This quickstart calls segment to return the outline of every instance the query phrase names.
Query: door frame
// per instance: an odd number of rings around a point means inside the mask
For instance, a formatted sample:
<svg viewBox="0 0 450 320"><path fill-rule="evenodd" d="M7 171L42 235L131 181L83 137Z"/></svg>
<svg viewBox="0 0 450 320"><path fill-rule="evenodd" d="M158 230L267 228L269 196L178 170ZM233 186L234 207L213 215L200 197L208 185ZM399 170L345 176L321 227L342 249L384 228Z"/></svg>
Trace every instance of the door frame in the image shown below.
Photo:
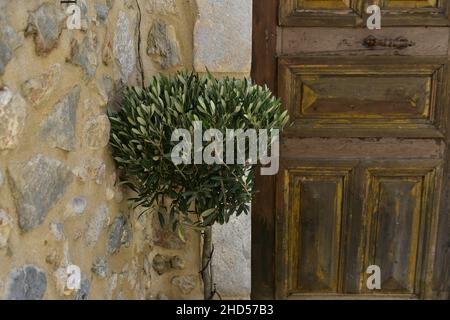
<svg viewBox="0 0 450 320"><path fill-rule="evenodd" d="M252 202L251 218L252 222L251 241L251 298L259 300L264 299L275 299L275 283L276 279L275 272L275 229L276 223L275 219L276 205L276 176L262 176L258 174L255 177L255 188L258 192ZM259 84L266 84L275 95L277 94L277 36L278 8L279 0L253 0L253 37L252 70L251 74L254 81Z"/></svg>
<svg viewBox="0 0 450 320"><path fill-rule="evenodd" d="M276 239L276 228L280 224L276 222L280 219L276 214L282 208L277 208L277 199L276 190L278 176L262 176L257 174L255 178L255 190L258 191L252 202L251 221L252 219L251 244L252 253L251 262L251 299L275 299L280 296L277 293L277 274L280 268L276 268L276 250L277 246ZM251 77L256 83L267 85L276 96L278 92L277 33L278 28L279 0L253 0L253 33L252 37L253 45ZM443 191L443 203L440 211L438 239L436 258L436 268L432 283L432 287L439 286L439 292L435 297L439 299L450 299L450 188L448 181ZM444 179L449 179L448 173L450 164L445 169ZM363 295L355 298L364 298Z"/></svg>

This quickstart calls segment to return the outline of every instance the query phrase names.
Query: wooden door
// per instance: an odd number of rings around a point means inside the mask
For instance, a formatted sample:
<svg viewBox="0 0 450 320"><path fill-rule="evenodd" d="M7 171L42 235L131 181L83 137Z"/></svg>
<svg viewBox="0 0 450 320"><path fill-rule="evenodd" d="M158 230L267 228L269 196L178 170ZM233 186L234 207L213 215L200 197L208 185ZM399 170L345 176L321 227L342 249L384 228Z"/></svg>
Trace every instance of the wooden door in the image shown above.
<svg viewBox="0 0 450 320"><path fill-rule="evenodd" d="M289 112L293 123L286 131L282 140L280 170L276 177L258 177L256 185L259 192L253 204L252 221L252 298L354 298L449 299L450 244L449 211L449 75L450 2L437 0L409 1L383 0L377 1L355 0L328 1L316 0L254 0L254 47L253 76L257 82L267 84L278 95ZM372 31L365 28L365 9L370 4L379 4L382 10L382 29ZM366 268L375 264L381 268L381 290L368 290Z"/></svg>

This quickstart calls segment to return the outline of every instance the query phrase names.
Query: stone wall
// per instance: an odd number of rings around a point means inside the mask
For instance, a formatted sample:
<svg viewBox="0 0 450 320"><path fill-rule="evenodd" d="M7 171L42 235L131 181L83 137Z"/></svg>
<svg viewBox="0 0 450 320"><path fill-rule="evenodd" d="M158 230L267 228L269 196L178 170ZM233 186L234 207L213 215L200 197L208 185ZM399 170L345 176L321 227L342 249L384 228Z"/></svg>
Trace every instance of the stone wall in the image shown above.
<svg viewBox="0 0 450 320"><path fill-rule="evenodd" d="M182 299L203 297L200 278L200 237L195 231L188 231L185 243L169 230L163 230L152 216L131 209L125 200L129 193L116 186L117 177L108 146L110 124L105 114L108 108L116 108L121 87L128 84L140 84L159 72L171 72L184 68L202 71L207 67L213 72L247 75L250 68L251 44L251 1L165 0L78 0L82 15L82 30L67 30L65 12L67 6L55 0L0 0L0 299ZM75 291L65 289L67 265L78 265L82 272L81 290ZM219 249L225 260L236 253L236 248L224 246ZM221 268L216 281L226 281L227 268ZM249 250L240 259L244 266L249 260ZM217 254L215 263L220 263L221 256ZM243 298L248 294L239 289Z"/></svg>

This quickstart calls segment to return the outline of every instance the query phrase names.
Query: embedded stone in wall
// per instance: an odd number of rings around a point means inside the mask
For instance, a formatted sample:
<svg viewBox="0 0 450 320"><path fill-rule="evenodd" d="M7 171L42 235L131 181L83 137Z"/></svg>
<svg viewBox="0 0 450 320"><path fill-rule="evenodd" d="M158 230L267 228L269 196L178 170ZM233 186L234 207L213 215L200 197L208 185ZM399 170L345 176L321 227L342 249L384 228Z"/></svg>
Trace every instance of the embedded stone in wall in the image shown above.
<svg viewBox="0 0 450 320"><path fill-rule="evenodd" d="M150 276L151 266L150 259L149 255L145 255L144 258L143 265L143 269L144 271L147 276ZM137 241L143 242L145 241L140 241L141 239L140 239ZM140 253L143 251L139 251Z"/></svg>
<svg viewBox="0 0 450 320"><path fill-rule="evenodd" d="M111 99L114 93L114 82L110 77L106 76L102 79L102 91L105 95L108 101Z"/></svg>
<svg viewBox="0 0 450 320"><path fill-rule="evenodd" d="M90 32L88 35L87 34L80 45L76 39L72 39L71 44L71 56L68 60L68 62L81 67L84 72L84 79L88 80L92 79L95 75L97 68L98 63L97 54L98 56L97 47L97 38L94 32Z"/></svg>
<svg viewBox="0 0 450 320"><path fill-rule="evenodd" d="M101 149L107 146L109 142L110 134L110 121L106 115L99 115L88 120L84 126L83 135L84 144L88 147L95 150L97 149Z"/></svg>
<svg viewBox="0 0 450 320"><path fill-rule="evenodd" d="M127 83L130 76L133 72L135 67L136 61L136 54L134 44L133 36L130 32L130 26L129 21L125 13L121 11L118 18L116 26L113 49L113 52L115 59L119 72L119 78L125 83Z"/></svg>
<svg viewBox="0 0 450 320"><path fill-rule="evenodd" d="M102 57L102 61L105 66L109 66L111 64L113 57L112 59L113 53L113 46L112 44L113 40L110 35L109 31L109 27L107 27L106 30L105 40L104 40L102 48L102 54L101 52Z"/></svg>
<svg viewBox="0 0 450 320"><path fill-rule="evenodd" d="M135 9L136 1L137 0L125 0L123 1L124 3L124 7L130 9Z"/></svg>
<svg viewBox="0 0 450 320"><path fill-rule="evenodd" d="M196 71L205 72L207 67L210 72L245 73L249 73L251 69L252 41L252 0L231 1L225 0L197 0L197 4L199 13L194 30L194 67Z"/></svg>
<svg viewBox="0 0 450 320"><path fill-rule="evenodd" d="M78 196L80 197L75 197L66 205L66 209L65 216L66 218L74 216L83 214L87 206L87 199L84 197Z"/></svg>
<svg viewBox="0 0 450 320"><path fill-rule="evenodd" d="M92 266L91 270L93 273L101 278L106 278L108 269L106 259L103 257L97 257L96 260Z"/></svg>
<svg viewBox="0 0 450 320"><path fill-rule="evenodd" d="M164 293L160 292L159 292L156 297L156 300L169 300L169 298Z"/></svg>
<svg viewBox="0 0 450 320"><path fill-rule="evenodd" d="M4 183L5 179L4 175L1 169L0 170L0 187L2 187Z"/></svg>
<svg viewBox="0 0 450 320"><path fill-rule="evenodd" d="M183 270L185 267L185 263L183 259L181 257L177 256L172 256L170 260L170 264L172 269Z"/></svg>
<svg viewBox="0 0 450 320"><path fill-rule="evenodd" d="M96 16L96 20L101 23L105 23L107 20L110 8L109 10L109 7L107 5L102 3L96 2L95 5Z"/></svg>
<svg viewBox="0 0 450 320"><path fill-rule="evenodd" d="M182 259L178 256L170 256L158 254L153 258L152 266L155 271L160 275L175 269L180 270L184 269L185 265L183 259Z"/></svg>
<svg viewBox="0 0 450 320"><path fill-rule="evenodd" d="M196 288L197 284L198 276L194 275L185 275L181 276L177 276L173 277L171 283L179 289L182 294L186 295L190 293Z"/></svg>
<svg viewBox="0 0 450 320"><path fill-rule="evenodd" d="M160 14L164 15L171 14L175 14L176 12L176 1L174 0L148 0L146 6L147 13L148 12L154 14Z"/></svg>
<svg viewBox="0 0 450 320"><path fill-rule="evenodd" d="M12 227L12 220L8 214L3 210L0 209L0 249L7 247L8 241Z"/></svg>
<svg viewBox="0 0 450 320"><path fill-rule="evenodd" d="M134 289L140 289L140 286L138 286L138 278L137 280L138 274L138 269L140 268L137 257L133 257L130 263L130 264L129 268L127 264L122 271L123 275L128 274L127 278L129 286Z"/></svg>
<svg viewBox="0 0 450 320"><path fill-rule="evenodd" d="M47 281L45 273L37 267L32 265L26 265L22 267L14 269L8 274L5 287L5 300L41 300L44 296L47 286Z"/></svg>
<svg viewBox="0 0 450 320"><path fill-rule="evenodd" d="M0 0L0 16L1 18L4 14L7 7L7 5L9 1L10 0Z"/></svg>
<svg viewBox="0 0 450 320"><path fill-rule="evenodd" d="M162 254L158 254L153 258L152 265L153 269L160 275L161 275L171 270L170 262L170 258L166 256L160 255Z"/></svg>
<svg viewBox="0 0 450 320"><path fill-rule="evenodd" d="M131 227L129 223L123 215L119 215L115 220L110 230L107 246L107 250L109 254L113 254L119 251L121 245L128 246L131 240L132 234Z"/></svg>
<svg viewBox="0 0 450 320"><path fill-rule="evenodd" d="M0 150L7 149L13 149L18 145L20 136L25 126L25 121L27 116L28 108L24 99L19 94L13 93L8 87L0 88Z"/></svg>
<svg viewBox="0 0 450 320"><path fill-rule="evenodd" d="M63 257L61 261L60 266L66 266L66 267L72 264L70 261L69 243L68 241L65 241L63 245Z"/></svg>
<svg viewBox="0 0 450 320"><path fill-rule="evenodd" d="M95 245L99 238L103 229L107 226L109 218L109 210L106 204L102 204L90 217L87 222L85 233L85 241L86 245L91 247Z"/></svg>
<svg viewBox="0 0 450 320"><path fill-rule="evenodd" d="M55 238L55 240L60 241L64 239L64 227L62 223L52 222L50 225L50 230Z"/></svg>
<svg viewBox="0 0 450 320"><path fill-rule="evenodd" d="M77 300L88 300L90 291L90 283L88 278L86 274L84 273L82 273L80 289L77 291L74 299Z"/></svg>
<svg viewBox="0 0 450 320"><path fill-rule="evenodd" d="M108 187L106 189L105 196L106 194L106 199L109 201L113 200L115 196L115 192L112 188Z"/></svg>
<svg viewBox="0 0 450 320"><path fill-rule="evenodd" d="M89 27L89 23L88 8L86 0L78 0L77 3L81 10L81 30L86 31L87 31Z"/></svg>
<svg viewBox="0 0 450 320"><path fill-rule="evenodd" d="M95 181L99 185L103 184L105 177L105 173L106 167L105 163L101 160L97 159L85 159L80 166L74 168L73 173L80 181L85 183L91 181Z"/></svg>
<svg viewBox="0 0 450 320"><path fill-rule="evenodd" d="M110 10L112 10L114 6L115 2L115 0L106 0L106 4Z"/></svg>
<svg viewBox="0 0 450 320"><path fill-rule="evenodd" d="M106 299L111 300L113 297L114 292L117 286L118 278L118 274L116 273L114 273L109 277L108 282L108 288L106 294Z"/></svg>
<svg viewBox="0 0 450 320"><path fill-rule="evenodd" d="M60 262L60 256L59 256L57 251L55 250L54 250L48 254L45 259L45 262L51 266L53 270L57 270L59 266Z"/></svg>
<svg viewBox="0 0 450 320"><path fill-rule="evenodd" d="M164 21L158 20L153 23L153 24L149 32L148 38L148 42L147 53L150 57L164 69L165 69L177 66L180 64L180 54L179 45L174 27L165 23Z"/></svg>
<svg viewBox="0 0 450 320"><path fill-rule="evenodd" d="M6 3L0 5L0 75L4 73L6 66L12 58L14 50L22 45L22 37L8 24L6 16L4 13L6 9L5 7Z"/></svg>
<svg viewBox="0 0 450 320"><path fill-rule="evenodd" d="M35 48L37 55L45 56L57 46L63 27L64 29L66 18L67 18L63 12L53 4L44 3L35 11L30 13L28 20L28 25L25 31L25 36L33 36L35 44Z"/></svg>
<svg viewBox="0 0 450 320"><path fill-rule="evenodd" d="M168 249L183 249L186 247L186 243L182 241L176 233L172 231L171 227L167 222L164 227L161 227L157 214L153 214L153 244L160 247Z"/></svg>
<svg viewBox="0 0 450 320"><path fill-rule="evenodd" d="M73 179L73 175L65 165L58 160L50 158L39 153L26 163L19 162L11 163L8 168L11 181L12 192L14 197L19 218L19 226L24 231L28 231L42 224L49 211L63 195Z"/></svg>
<svg viewBox="0 0 450 320"><path fill-rule="evenodd" d="M123 201L124 197L123 192L121 188L122 187L117 187L114 193L114 198L116 202L117 203L121 203Z"/></svg>
<svg viewBox="0 0 450 320"><path fill-rule="evenodd" d="M111 92L107 106L107 109L112 112L115 113L121 110L122 106L122 102L124 98L125 93L124 92L126 85L121 82L114 82L113 85L113 89Z"/></svg>
<svg viewBox="0 0 450 320"><path fill-rule="evenodd" d="M101 107L107 107L111 98L112 98L114 90L114 84L113 80L109 77L108 76L104 76L104 77L97 80L96 83L91 86L92 89L97 92L99 97L98 102L99 103Z"/></svg>
<svg viewBox="0 0 450 320"><path fill-rule="evenodd" d="M37 106L47 98L53 91L56 86L60 80L61 74L61 64L54 64L50 69L50 70L34 78L28 80L24 82L21 89L24 96L33 106Z"/></svg>
<svg viewBox="0 0 450 320"><path fill-rule="evenodd" d="M1 39L0 40L0 75L4 73L6 66L12 58L12 51L6 43Z"/></svg>
<svg viewBox="0 0 450 320"><path fill-rule="evenodd" d="M2 29L1 32L1 38L3 42L3 43L7 45L11 51L13 51L20 47L23 43L23 39L13 28L13 27L0 18L0 25Z"/></svg>
<svg viewBox="0 0 450 320"><path fill-rule="evenodd" d="M52 112L45 121L41 124L40 135L50 146L66 151L73 151L76 146L76 117L78 104L80 96L80 86L76 86L65 96L57 103Z"/></svg>
<svg viewBox="0 0 450 320"><path fill-rule="evenodd" d="M68 277L67 270L67 265L64 265L60 267L54 272L54 277L58 294L61 296L70 296L75 291L72 289L68 289L67 286L67 281Z"/></svg>

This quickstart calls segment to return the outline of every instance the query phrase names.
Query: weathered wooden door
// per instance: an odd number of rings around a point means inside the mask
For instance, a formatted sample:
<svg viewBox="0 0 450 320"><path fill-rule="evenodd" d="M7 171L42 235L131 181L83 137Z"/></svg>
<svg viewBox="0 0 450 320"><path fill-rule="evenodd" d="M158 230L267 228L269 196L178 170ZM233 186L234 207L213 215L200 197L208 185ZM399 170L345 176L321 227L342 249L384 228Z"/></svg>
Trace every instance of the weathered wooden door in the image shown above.
<svg viewBox="0 0 450 320"><path fill-rule="evenodd" d="M449 298L449 162L450 129L449 118L449 49L450 1L431 0L413 1L382 0L378 1L354 0L329 1L315 0L256 0L254 4L254 61L253 76L260 83L266 83L277 93L290 113L293 124L286 132L282 143L280 171L276 177L258 177L257 186L260 191L253 205L253 281L253 298L401 298L408 299ZM382 10L382 30L366 29L366 9L369 4L378 4ZM381 269L381 290L367 289L367 268L373 264Z"/></svg>

